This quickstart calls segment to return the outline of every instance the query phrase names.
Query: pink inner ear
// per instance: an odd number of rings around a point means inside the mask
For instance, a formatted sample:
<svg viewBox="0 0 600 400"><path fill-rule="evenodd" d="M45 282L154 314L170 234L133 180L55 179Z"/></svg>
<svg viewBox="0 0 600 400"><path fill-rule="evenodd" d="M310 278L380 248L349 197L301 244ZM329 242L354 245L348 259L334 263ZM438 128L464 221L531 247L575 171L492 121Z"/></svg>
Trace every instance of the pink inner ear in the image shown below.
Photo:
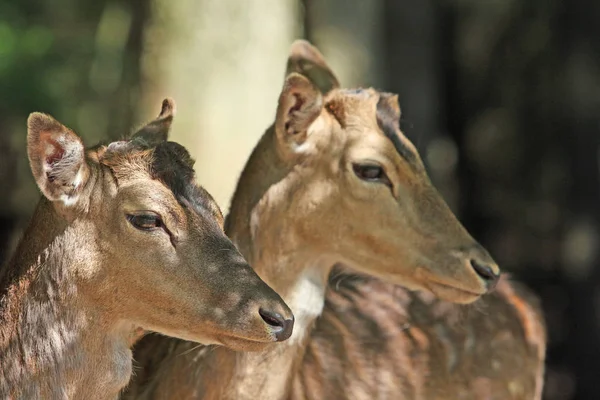
<svg viewBox="0 0 600 400"><path fill-rule="evenodd" d="M301 96L299 93L291 93L294 98L294 102L293 106L289 109L288 115L290 115L296 112L300 111L305 102L305 101ZM288 119L285 124L285 129L287 133L294 134L298 133L293 129L292 128L290 133L291 121L292 120Z"/></svg>
<svg viewBox="0 0 600 400"><path fill-rule="evenodd" d="M295 104L290 109L290 113L300 110L304 103L304 101L300 95L299 93L293 93L293 95L295 99Z"/></svg>
<svg viewBox="0 0 600 400"><path fill-rule="evenodd" d="M65 151L64 147L59 144L53 137L52 133L48 132L40 132L40 152L43 153L44 157L45 164L51 168L55 166L59 161L63 159ZM51 171L46 172L46 176L49 182L54 182L56 178Z"/></svg>
<svg viewBox="0 0 600 400"><path fill-rule="evenodd" d="M64 154L64 148L53 138L51 133L47 132L42 132L40 135L40 143L43 145L42 150L45 155L45 161L48 165L52 166L63 158ZM48 145L52 146L52 151L48 153Z"/></svg>
<svg viewBox="0 0 600 400"><path fill-rule="evenodd" d="M52 141L48 143L50 144L54 147L54 151L49 155L46 158L46 163L50 165L54 165L54 164L62 159L64 155L64 150L57 142L53 141Z"/></svg>

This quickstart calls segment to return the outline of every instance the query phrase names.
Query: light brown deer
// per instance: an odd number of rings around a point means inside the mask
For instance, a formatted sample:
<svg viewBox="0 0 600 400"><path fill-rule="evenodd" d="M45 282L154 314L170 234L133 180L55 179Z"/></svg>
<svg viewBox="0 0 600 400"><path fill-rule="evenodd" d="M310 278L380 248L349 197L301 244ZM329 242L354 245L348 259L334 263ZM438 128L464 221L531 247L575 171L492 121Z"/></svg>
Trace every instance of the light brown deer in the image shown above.
<svg viewBox="0 0 600 400"><path fill-rule="evenodd" d="M216 343L244 350L256 350L290 336L294 318L282 299L257 276L222 230L222 214L210 195L194 182L193 160L182 146L165 140L173 117L173 102L165 99L160 116L137 132L132 139L86 150L78 136L48 115L33 112L28 119L28 153L33 175L44 196L38 205L30 225L10 262L4 268L0 284L0 399L115 399L132 374L131 346L143 329L207 344Z"/></svg>
<svg viewBox="0 0 600 400"><path fill-rule="evenodd" d="M258 353L238 353L222 348L194 349L191 343L152 336L145 337L134 352L141 367L126 398L191 399L529 399L539 395L544 351L544 332L537 310L504 278L497 289L468 310L449 302L468 303L476 300L496 284L499 270L485 250L466 232L431 185L417 151L399 130L400 112L396 96L371 89L342 90L317 50L302 40L293 44L274 125L268 129L254 150L240 178L225 229L262 278L280 293L297 317L291 340ZM329 274L337 263L360 273L360 278L337 270L328 286ZM425 291L412 292L402 286Z"/></svg>

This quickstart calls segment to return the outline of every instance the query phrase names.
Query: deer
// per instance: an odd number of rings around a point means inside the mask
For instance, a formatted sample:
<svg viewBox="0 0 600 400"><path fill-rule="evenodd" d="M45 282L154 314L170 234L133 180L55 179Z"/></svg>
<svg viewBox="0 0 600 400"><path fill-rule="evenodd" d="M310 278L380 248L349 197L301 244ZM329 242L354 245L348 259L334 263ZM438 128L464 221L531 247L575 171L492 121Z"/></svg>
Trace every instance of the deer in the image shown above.
<svg viewBox="0 0 600 400"><path fill-rule="evenodd" d="M294 318L290 309L276 292L260 279L223 231L223 215L210 194L195 183L194 161L181 145L167 140L175 109L174 101L168 97L163 102L159 117L141 128L130 138L86 149L78 135L49 115L34 112L28 118L27 149L31 170L42 195L27 229L14 254L2 270L0 288L0 399L116 399L132 375L132 346L144 332L149 331L205 344L219 344L237 350L260 350L271 343L284 341L292 335Z"/></svg>
<svg viewBox="0 0 600 400"><path fill-rule="evenodd" d="M151 335L145 337L134 347L134 356L140 368L124 395L124 399L540 399L546 335L535 295L502 275L492 257L463 227L431 184L418 152L399 128L400 112L397 95L372 89L343 89L318 50L304 40L293 42L275 120L259 141L242 171L225 224L225 231L262 278L281 295L296 316L294 332L287 342L257 352L242 353L216 346L196 348L193 343Z"/></svg>

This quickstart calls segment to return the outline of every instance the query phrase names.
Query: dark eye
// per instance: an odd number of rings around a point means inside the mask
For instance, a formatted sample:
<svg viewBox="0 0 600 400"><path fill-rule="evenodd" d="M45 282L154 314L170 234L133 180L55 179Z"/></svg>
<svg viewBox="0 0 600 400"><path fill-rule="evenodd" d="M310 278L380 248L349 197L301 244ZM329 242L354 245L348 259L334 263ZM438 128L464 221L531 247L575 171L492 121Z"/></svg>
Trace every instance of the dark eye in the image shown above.
<svg viewBox="0 0 600 400"><path fill-rule="evenodd" d="M384 170L381 166L370 164L353 164L353 170L356 175L361 179L366 181L382 183L390 187L392 186L391 183Z"/></svg>
<svg viewBox="0 0 600 400"><path fill-rule="evenodd" d="M136 228L140 230L148 231L163 227L163 224L161 219L158 215L154 214L127 214L127 220Z"/></svg>

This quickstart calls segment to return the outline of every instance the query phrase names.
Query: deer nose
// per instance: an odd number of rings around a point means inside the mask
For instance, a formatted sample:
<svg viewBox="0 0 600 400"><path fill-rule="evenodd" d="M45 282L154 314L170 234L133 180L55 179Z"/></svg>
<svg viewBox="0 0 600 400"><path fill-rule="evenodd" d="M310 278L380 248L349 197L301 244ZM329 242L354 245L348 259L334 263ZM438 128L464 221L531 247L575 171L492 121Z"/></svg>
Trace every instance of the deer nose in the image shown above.
<svg viewBox="0 0 600 400"><path fill-rule="evenodd" d="M470 263L472 267L478 275L479 277L483 279L486 284L487 290L490 291L494 289L497 284L501 274L495 272L495 270L498 271L497 265L495 269L491 265L482 263L474 259L470 259Z"/></svg>
<svg viewBox="0 0 600 400"><path fill-rule="evenodd" d="M280 314L276 312L267 310L260 308L259 313L264 321L270 326L271 330L274 334L277 341L283 341L287 339L291 336L293 329L294 321L294 317L289 318L285 318Z"/></svg>

